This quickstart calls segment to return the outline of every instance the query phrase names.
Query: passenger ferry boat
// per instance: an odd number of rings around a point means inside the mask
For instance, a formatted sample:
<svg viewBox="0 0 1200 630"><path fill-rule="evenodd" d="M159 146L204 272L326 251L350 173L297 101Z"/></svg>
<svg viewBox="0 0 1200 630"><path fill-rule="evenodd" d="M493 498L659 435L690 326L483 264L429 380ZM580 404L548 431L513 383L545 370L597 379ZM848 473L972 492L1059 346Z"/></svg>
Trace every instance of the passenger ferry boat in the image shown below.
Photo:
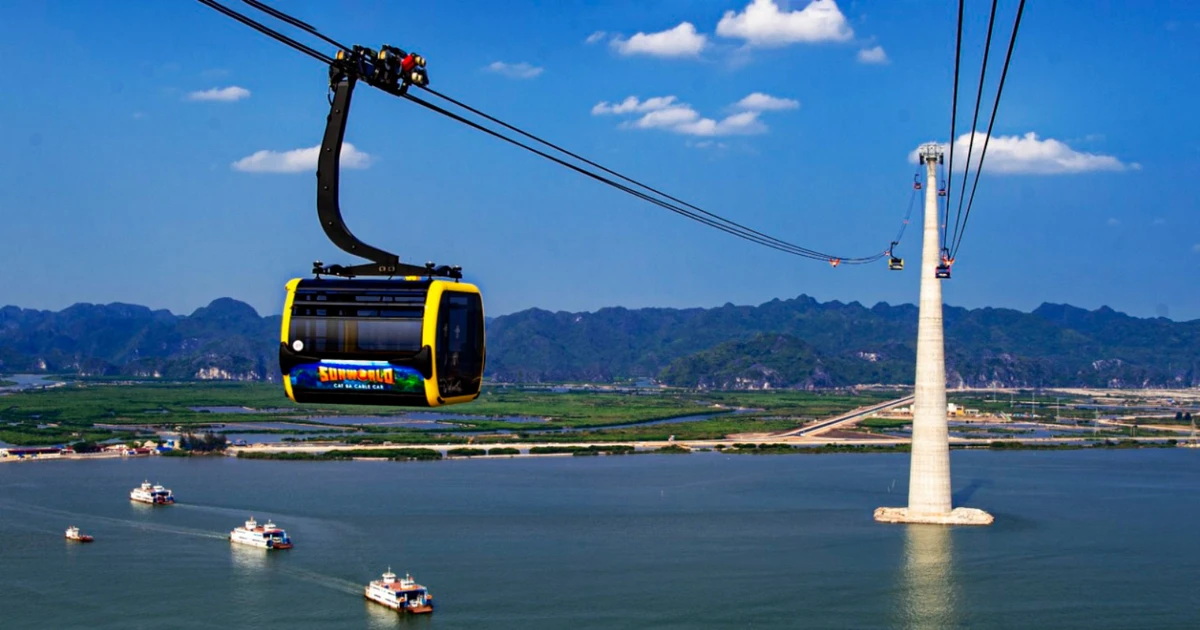
<svg viewBox="0 0 1200 630"><path fill-rule="evenodd" d="M433 609L433 599L426 587L417 584L408 573L402 578L398 580L396 575L389 570L382 575L382 579L373 581L365 588L364 594L367 599L398 611L403 611L415 614L431 613Z"/></svg>
<svg viewBox="0 0 1200 630"><path fill-rule="evenodd" d="M95 539L91 535L87 535L80 532L79 528L75 526L69 526L65 532L65 538L69 540L80 542L91 542Z"/></svg>
<svg viewBox="0 0 1200 630"><path fill-rule="evenodd" d="M286 531L277 527L274 523L269 521L261 526L252 517L245 522L244 526L231 531L229 538L232 543L238 543L266 549L291 549L293 545Z"/></svg>
<svg viewBox="0 0 1200 630"><path fill-rule="evenodd" d="M175 502L172 491L160 485L152 485L148 481L144 481L140 487L133 489L130 493L130 499L134 501L156 505L169 505Z"/></svg>

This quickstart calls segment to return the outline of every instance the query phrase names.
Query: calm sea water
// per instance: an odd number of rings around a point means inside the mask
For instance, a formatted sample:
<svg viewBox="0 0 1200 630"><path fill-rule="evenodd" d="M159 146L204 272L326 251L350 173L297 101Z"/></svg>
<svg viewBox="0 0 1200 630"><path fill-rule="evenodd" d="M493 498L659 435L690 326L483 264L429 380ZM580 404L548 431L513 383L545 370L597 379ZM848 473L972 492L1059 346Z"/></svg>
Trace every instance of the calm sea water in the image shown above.
<svg viewBox="0 0 1200 630"><path fill-rule="evenodd" d="M211 458L0 464L0 628L569 628L1197 628L1200 616L1200 451L1176 449L1096 452L953 453L957 501L992 510L998 521L992 528L962 529L874 524L872 508L904 503L908 458L897 455L741 456L711 454L429 462L269 462ZM406 619L361 599L361 587L390 566L432 588L438 608L431 617ZM225 534L250 515L285 526L297 544L294 550L272 554L229 546ZM129 503L126 493L145 478L174 488L180 504L158 509ZM61 531L74 523L98 538L90 545L67 543Z"/></svg>

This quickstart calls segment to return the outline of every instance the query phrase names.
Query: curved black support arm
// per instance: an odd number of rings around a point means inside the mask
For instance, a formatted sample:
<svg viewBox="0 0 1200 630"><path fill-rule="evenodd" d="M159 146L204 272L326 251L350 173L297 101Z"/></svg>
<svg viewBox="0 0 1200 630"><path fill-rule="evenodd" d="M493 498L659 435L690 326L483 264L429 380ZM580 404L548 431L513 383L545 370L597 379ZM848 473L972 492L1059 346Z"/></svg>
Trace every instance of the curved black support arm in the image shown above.
<svg viewBox="0 0 1200 630"><path fill-rule="evenodd" d="M329 239L343 251L372 261L380 265L396 266L400 264L398 256L368 245L360 240L350 232L342 217L339 202L340 158L352 95L356 80L353 76L344 76L333 85L334 93L318 160L317 181L317 211L322 227Z"/></svg>
<svg viewBox="0 0 1200 630"><path fill-rule="evenodd" d="M377 85L381 73L393 83L397 83L400 69L410 73L412 80L427 81L423 68L424 60L417 55L405 54L403 64L397 56L404 51L385 46L383 55L356 46L348 57L344 51L338 54L338 61L330 68L331 84L334 93L318 160L317 181L317 211L323 230L331 241L345 252L367 259L371 263L348 266L314 263L313 272L318 275L324 274L347 277L364 276L413 276L462 278L461 269L455 266L438 266L431 262L423 266L401 263L398 256L361 242L347 227L342 217L339 201L340 157L353 90L360 76L369 84ZM366 61L378 57L383 60L383 65L374 65ZM403 65L410 62L417 65L414 70ZM407 81L401 91L408 87Z"/></svg>

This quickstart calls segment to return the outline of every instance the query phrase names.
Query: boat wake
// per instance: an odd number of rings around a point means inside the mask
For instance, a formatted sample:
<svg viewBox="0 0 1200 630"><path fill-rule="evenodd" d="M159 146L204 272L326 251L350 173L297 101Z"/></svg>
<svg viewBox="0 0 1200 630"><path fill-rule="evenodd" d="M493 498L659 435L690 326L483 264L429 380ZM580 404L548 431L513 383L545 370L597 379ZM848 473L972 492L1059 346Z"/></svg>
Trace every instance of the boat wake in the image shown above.
<svg viewBox="0 0 1200 630"><path fill-rule="evenodd" d="M287 566L279 570L289 577L351 595L363 595L363 585L344 579L293 566Z"/></svg>
<svg viewBox="0 0 1200 630"><path fill-rule="evenodd" d="M236 517L239 521L244 520L249 515L261 514L291 525L307 525L311 531L313 525L322 530L327 530L338 535L343 538L352 538L360 536L361 532L352 525L339 521L317 517L290 514L271 510L188 503L177 503L172 506L172 510L192 510Z"/></svg>
<svg viewBox="0 0 1200 630"><path fill-rule="evenodd" d="M30 514L55 517L74 522L103 523L158 533L163 533L223 540L227 538L227 534L197 529L148 522L136 520L102 516L43 507L35 505L15 503L6 503L5 508Z"/></svg>

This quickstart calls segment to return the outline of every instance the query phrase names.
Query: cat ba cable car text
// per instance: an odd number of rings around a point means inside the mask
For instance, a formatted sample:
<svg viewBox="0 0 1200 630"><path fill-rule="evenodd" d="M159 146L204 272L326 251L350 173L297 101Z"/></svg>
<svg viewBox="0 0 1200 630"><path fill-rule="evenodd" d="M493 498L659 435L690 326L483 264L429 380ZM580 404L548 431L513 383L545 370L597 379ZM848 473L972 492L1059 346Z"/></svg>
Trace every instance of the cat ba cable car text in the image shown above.
<svg viewBox="0 0 1200 630"><path fill-rule="evenodd" d="M428 82L424 58L384 45L379 51L357 46L339 52L330 68L331 105L317 166L317 212L328 239L344 251L372 262L350 266L313 264L313 279L295 279L287 283L280 342L280 363L286 395L297 403L330 403L428 407L467 402L479 396L486 355L485 324L481 293L476 286L461 281L461 268L428 264L423 267L401 263L398 256L363 243L349 231L342 218L339 202L339 162L353 89L359 80L389 92L403 94L413 84L421 86Z"/></svg>

